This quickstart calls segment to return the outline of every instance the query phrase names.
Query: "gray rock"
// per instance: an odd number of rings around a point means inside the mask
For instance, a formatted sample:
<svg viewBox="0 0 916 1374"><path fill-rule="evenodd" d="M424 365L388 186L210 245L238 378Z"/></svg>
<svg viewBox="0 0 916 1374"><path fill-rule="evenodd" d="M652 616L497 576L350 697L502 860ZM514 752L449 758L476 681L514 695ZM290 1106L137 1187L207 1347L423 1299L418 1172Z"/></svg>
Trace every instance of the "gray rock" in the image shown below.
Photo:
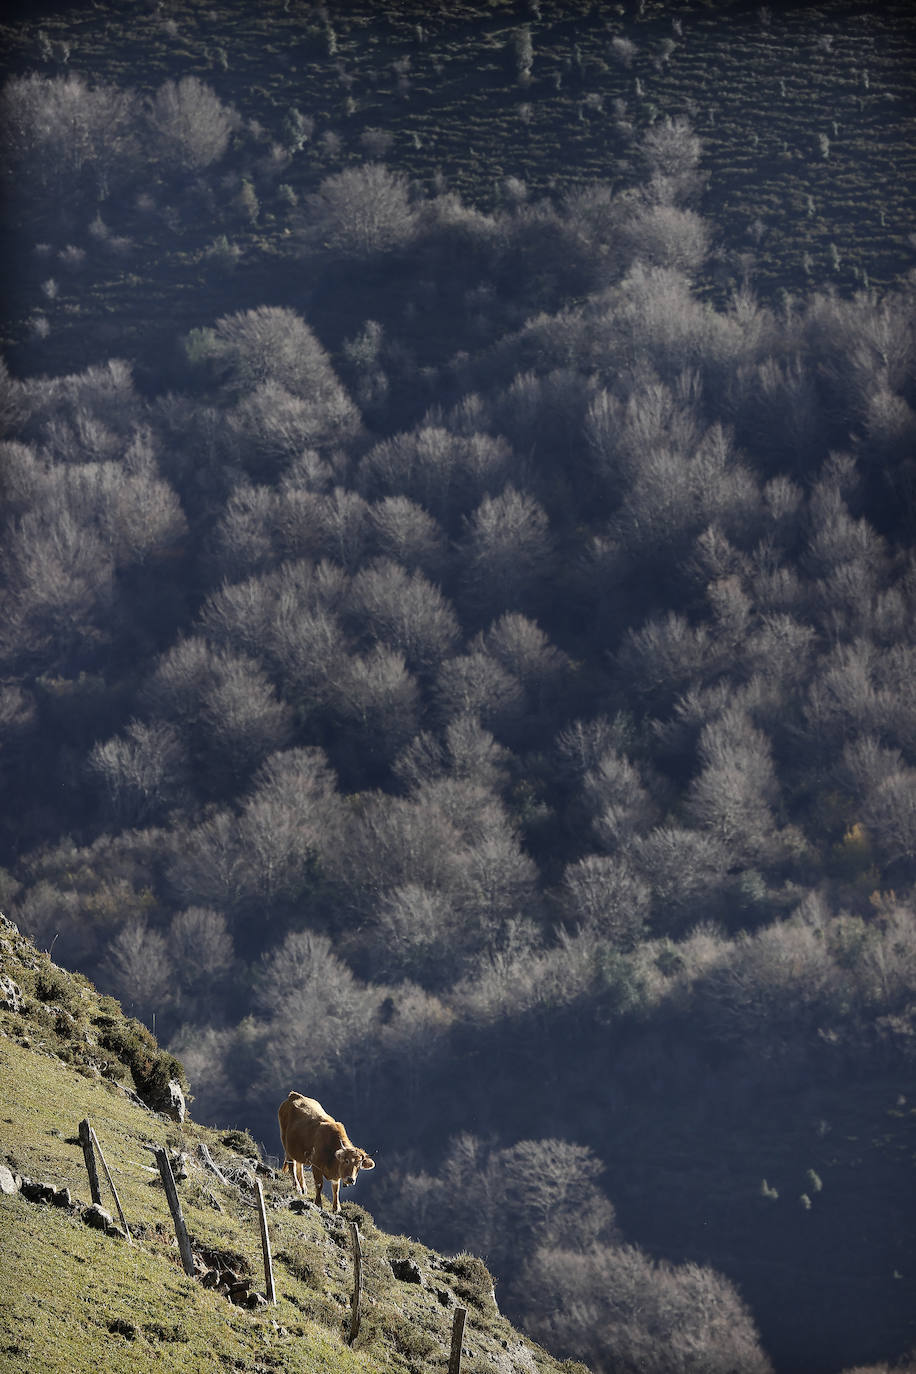
<svg viewBox="0 0 916 1374"><path fill-rule="evenodd" d="M82 1219L84 1223L94 1229L105 1230L114 1224L111 1214L98 1204L93 1204L85 1209L82 1214Z"/></svg>
<svg viewBox="0 0 916 1374"><path fill-rule="evenodd" d="M18 1190L16 1179L12 1172L5 1166L0 1166L0 1193L11 1195L15 1194Z"/></svg>
<svg viewBox="0 0 916 1374"><path fill-rule="evenodd" d="M248 1293L246 1304L249 1309L254 1309L268 1306L266 1296L254 1291Z"/></svg>
<svg viewBox="0 0 916 1374"><path fill-rule="evenodd" d="M162 1110L175 1121L180 1124L184 1122L186 1114L186 1101L181 1087L177 1080L170 1080L168 1086L169 1100Z"/></svg>
<svg viewBox="0 0 916 1374"><path fill-rule="evenodd" d="M419 1284L423 1282L420 1270L416 1262L408 1258L391 1260L391 1267L394 1277L400 1281Z"/></svg>
<svg viewBox="0 0 916 1374"><path fill-rule="evenodd" d="M51 1199L52 1204L58 1207L65 1208L70 1208L72 1205L72 1197L68 1188L64 1187L60 1187L55 1190Z"/></svg>
<svg viewBox="0 0 916 1374"><path fill-rule="evenodd" d="M0 975L0 1009L16 1013L22 1012L24 997L22 990L14 980L6 975Z"/></svg>

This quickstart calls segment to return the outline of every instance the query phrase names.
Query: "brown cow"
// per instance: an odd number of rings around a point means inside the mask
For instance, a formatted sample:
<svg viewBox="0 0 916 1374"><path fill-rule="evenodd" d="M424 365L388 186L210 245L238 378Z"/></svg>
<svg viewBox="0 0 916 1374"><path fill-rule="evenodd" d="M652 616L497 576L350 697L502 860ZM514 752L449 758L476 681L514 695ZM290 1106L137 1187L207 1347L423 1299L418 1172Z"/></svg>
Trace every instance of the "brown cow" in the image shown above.
<svg viewBox="0 0 916 1374"><path fill-rule="evenodd" d="M331 1182L333 1198L332 1212L340 1212L339 1193L340 1185L349 1186L355 1183L359 1170L375 1168L374 1160L350 1142L343 1124L329 1116L317 1101L292 1090L278 1111L281 1138L285 1153L283 1171L291 1173L299 1193L305 1192L303 1165L311 1165L315 1186L315 1203L322 1207L322 1189L324 1178Z"/></svg>

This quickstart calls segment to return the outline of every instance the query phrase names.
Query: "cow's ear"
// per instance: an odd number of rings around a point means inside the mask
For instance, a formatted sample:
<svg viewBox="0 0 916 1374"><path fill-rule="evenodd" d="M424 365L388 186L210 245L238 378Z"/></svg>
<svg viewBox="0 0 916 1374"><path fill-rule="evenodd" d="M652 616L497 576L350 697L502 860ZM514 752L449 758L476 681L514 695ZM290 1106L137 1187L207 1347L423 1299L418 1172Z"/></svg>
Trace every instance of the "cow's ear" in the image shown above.
<svg viewBox="0 0 916 1374"><path fill-rule="evenodd" d="M360 1168L365 1169L372 1169L375 1167L375 1163L373 1159L364 1153Z"/></svg>
<svg viewBox="0 0 916 1374"><path fill-rule="evenodd" d="M348 1152L346 1148L340 1148L334 1152L334 1159L339 1163L344 1165L347 1161Z"/></svg>

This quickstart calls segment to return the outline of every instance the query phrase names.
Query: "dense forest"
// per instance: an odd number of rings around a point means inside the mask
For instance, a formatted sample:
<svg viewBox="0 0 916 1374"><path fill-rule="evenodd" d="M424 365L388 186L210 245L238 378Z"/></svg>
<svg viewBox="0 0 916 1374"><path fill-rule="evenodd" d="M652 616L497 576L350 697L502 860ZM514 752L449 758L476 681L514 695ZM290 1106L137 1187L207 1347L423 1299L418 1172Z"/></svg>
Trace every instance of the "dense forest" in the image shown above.
<svg viewBox="0 0 916 1374"><path fill-rule="evenodd" d="M296 1086L344 1117L380 1166L359 1190L381 1226L487 1259L502 1307L539 1342L604 1374L886 1373L915 1348L916 1196L916 360L914 20L905 6L473 0L453 5L99 1L37 8L4 26L0 128L5 272L0 391L0 905L40 946L120 999L186 1066L198 1120L243 1126L276 1155L276 1105Z"/></svg>

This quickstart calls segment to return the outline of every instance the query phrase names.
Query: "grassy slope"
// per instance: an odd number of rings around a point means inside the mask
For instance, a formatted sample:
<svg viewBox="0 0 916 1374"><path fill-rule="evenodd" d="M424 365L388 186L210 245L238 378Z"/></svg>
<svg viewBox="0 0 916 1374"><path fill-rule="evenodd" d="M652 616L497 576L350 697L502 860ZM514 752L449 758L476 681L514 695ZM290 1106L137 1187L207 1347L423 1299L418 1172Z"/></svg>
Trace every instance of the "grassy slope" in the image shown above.
<svg viewBox="0 0 916 1374"><path fill-rule="evenodd" d="M111 1078L98 1076L70 1036L61 1039L48 1024L47 1005L29 996L23 1013L0 1012L0 1160L24 1176L68 1187L75 1198L89 1203L89 1189L76 1128L83 1117L91 1119L115 1179L129 1225L140 1238L132 1246L86 1227L77 1213L0 1194L0 1370L108 1374L166 1368L299 1371L332 1370L337 1374L418 1374L441 1369L447 1357L454 1303L468 1305L466 1369L500 1373L551 1374L563 1367L513 1330L491 1302L489 1277L480 1261L467 1256L456 1273L445 1270L439 1257L414 1241L381 1234L361 1207L345 1202L343 1219L310 1208L302 1215L289 1212L292 1184L279 1173L264 1177L278 1304L253 1312L239 1308L182 1273L167 1204L144 1144L162 1144L191 1153L190 1178L180 1185L184 1214L196 1248L220 1252L237 1272L252 1274L256 1291L264 1288L259 1229L250 1191L224 1186L194 1161L197 1142L204 1140L224 1172L251 1162L237 1152L245 1139L186 1123L180 1127L136 1104ZM363 1322L353 1349L345 1343L352 1283L348 1218L359 1220L364 1252ZM50 961L4 929L0 968L26 990ZM83 1004L79 1025L91 1029L100 1000L85 979L72 979L74 998ZM424 1276L423 1286L394 1280L389 1260L412 1257ZM66 1064L58 1056L61 1049L79 1062ZM103 1181L103 1205L114 1210Z"/></svg>

